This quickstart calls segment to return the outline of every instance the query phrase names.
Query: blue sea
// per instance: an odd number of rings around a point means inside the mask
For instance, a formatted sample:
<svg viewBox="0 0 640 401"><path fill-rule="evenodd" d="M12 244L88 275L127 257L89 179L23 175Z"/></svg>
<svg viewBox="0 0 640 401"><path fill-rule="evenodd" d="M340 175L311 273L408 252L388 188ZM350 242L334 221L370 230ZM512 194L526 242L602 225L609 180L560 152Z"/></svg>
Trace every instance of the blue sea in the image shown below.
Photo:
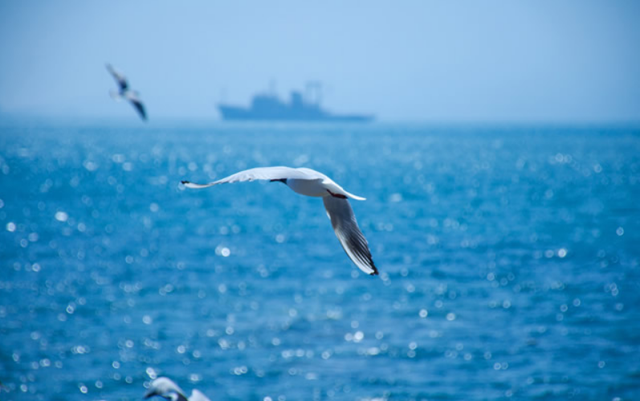
<svg viewBox="0 0 640 401"><path fill-rule="evenodd" d="M243 124L118 121L35 121L14 118L0 121L0 382L0 400L140 400L153 377L168 376L188 392L195 387L214 400L640 400L640 130L637 126L372 124L368 125ZM368 276L360 272L342 250L319 199L302 197L281 184L265 182L238 183L199 190L185 189L179 181L207 182L252 167L277 165L314 168L328 175L348 191L368 199L351 203L381 276Z"/></svg>

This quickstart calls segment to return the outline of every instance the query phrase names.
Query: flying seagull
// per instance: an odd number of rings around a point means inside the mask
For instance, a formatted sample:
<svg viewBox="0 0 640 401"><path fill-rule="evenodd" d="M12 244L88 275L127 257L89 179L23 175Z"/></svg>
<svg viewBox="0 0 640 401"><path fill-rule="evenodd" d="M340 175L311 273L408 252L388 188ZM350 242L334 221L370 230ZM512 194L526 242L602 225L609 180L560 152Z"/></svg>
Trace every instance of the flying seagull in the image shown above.
<svg viewBox="0 0 640 401"><path fill-rule="evenodd" d="M146 112L143 104L139 97L139 95L137 92L130 89L127 80L125 76L114 69L110 64L106 64L106 68L113 77L118 85L119 89L118 92L112 91L111 90L110 95L116 100L120 100L125 99L129 101L134 107L142 119L146 121L147 119Z"/></svg>
<svg viewBox="0 0 640 401"><path fill-rule="evenodd" d="M152 381L148 390L144 397L145 399L158 396L170 401L210 401L210 399L201 392L195 389L192 392L191 396L187 398L183 390L174 382L168 378L164 377L160 377Z"/></svg>
<svg viewBox="0 0 640 401"><path fill-rule="evenodd" d="M378 271L373 261L367 242L358 225L352 209L347 199L366 200L364 198L351 194L325 175L317 171L307 168L294 168L280 166L274 167L255 168L243 171L213 182L204 185L196 184L186 181L181 181L186 187L198 189L226 183L260 180L268 180L272 182L281 182L285 184L295 192L302 195L313 197L322 197L327 214L330 219L336 235L346 253L359 269L370 275L377 275Z"/></svg>

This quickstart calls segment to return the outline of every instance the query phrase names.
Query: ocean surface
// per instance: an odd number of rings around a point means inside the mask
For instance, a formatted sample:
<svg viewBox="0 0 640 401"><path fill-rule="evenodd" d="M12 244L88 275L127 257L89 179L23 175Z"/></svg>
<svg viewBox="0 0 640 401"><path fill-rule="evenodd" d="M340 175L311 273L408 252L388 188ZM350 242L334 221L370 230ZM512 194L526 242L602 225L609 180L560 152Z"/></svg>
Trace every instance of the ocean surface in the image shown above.
<svg viewBox="0 0 640 401"><path fill-rule="evenodd" d="M9 120L0 121L0 357L0 400L140 400L153 377L169 376L188 392L195 387L216 400L640 400L640 128L631 126L463 126L392 124L352 125L292 125L155 122L145 125L132 118L131 123ZM257 182L232 184L201 190L185 189L179 181L207 182L247 168L272 165L305 166L324 172L347 190L368 200L351 202L381 275L373 278L360 272L341 249L319 199L302 197L279 183Z"/></svg>

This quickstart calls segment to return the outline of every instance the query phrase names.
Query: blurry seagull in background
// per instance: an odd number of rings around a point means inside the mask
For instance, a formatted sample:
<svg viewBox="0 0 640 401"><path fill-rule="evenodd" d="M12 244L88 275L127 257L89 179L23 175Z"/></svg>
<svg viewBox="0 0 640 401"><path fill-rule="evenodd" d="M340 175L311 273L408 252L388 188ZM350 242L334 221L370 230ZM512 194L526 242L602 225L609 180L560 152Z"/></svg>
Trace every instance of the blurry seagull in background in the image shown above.
<svg viewBox="0 0 640 401"><path fill-rule="evenodd" d="M155 396L159 396L171 401L210 401L210 399L201 392L195 389L192 392L191 396L187 398L181 388L174 382L168 378L164 377L160 377L152 381L148 390L144 397L145 399L150 398Z"/></svg>
<svg viewBox="0 0 640 401"><path fill-rule="evenodd" d="M346 253L359 269L370 275L377 275L378 271L373 261L367 242L358 225L352 209L347 199L366 200L346 191L336 183L325 175L309 168L293 168L280 166L276 167L252 168L204 185L196 184L186 181L181 181L186 187L198 189L226 183L260 180L269 180L273 182L282 182L299 194L312 197L322 197L327 214L330 219L336 235Z"/></svg>
<svg viewBox="0 0 640 401"><path fill-rule="evenodd" d="M119 92L109 91L112 98L118 101L125 99L131 102L134 107L142 119L146 121L147 118L144 106L141 101L137 92L129 89L128 83L125 76L114 69L110 64L106 64L106 67L109 72L114 78L119 87Z"/></svg>

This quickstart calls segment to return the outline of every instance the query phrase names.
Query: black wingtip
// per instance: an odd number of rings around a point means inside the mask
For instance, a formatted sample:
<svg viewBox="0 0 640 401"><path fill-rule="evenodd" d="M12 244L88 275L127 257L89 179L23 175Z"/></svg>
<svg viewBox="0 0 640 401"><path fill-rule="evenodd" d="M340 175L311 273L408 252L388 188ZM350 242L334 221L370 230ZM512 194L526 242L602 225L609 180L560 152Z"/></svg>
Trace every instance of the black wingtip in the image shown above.
<svg viewBox="0 0 640 401"><path fill-rule="evenodd" d="M368 275L375 276L380 275L377 268L373 262L374 261L370 259L371 263L371 267L373 270L373 272Z"/></svg>
<svg viewBox="0 0 640 401"><path fill-rule="evenodd" d="M191 181L182 180L181 183L184 184L189 184L190 182Z"/></svg>

